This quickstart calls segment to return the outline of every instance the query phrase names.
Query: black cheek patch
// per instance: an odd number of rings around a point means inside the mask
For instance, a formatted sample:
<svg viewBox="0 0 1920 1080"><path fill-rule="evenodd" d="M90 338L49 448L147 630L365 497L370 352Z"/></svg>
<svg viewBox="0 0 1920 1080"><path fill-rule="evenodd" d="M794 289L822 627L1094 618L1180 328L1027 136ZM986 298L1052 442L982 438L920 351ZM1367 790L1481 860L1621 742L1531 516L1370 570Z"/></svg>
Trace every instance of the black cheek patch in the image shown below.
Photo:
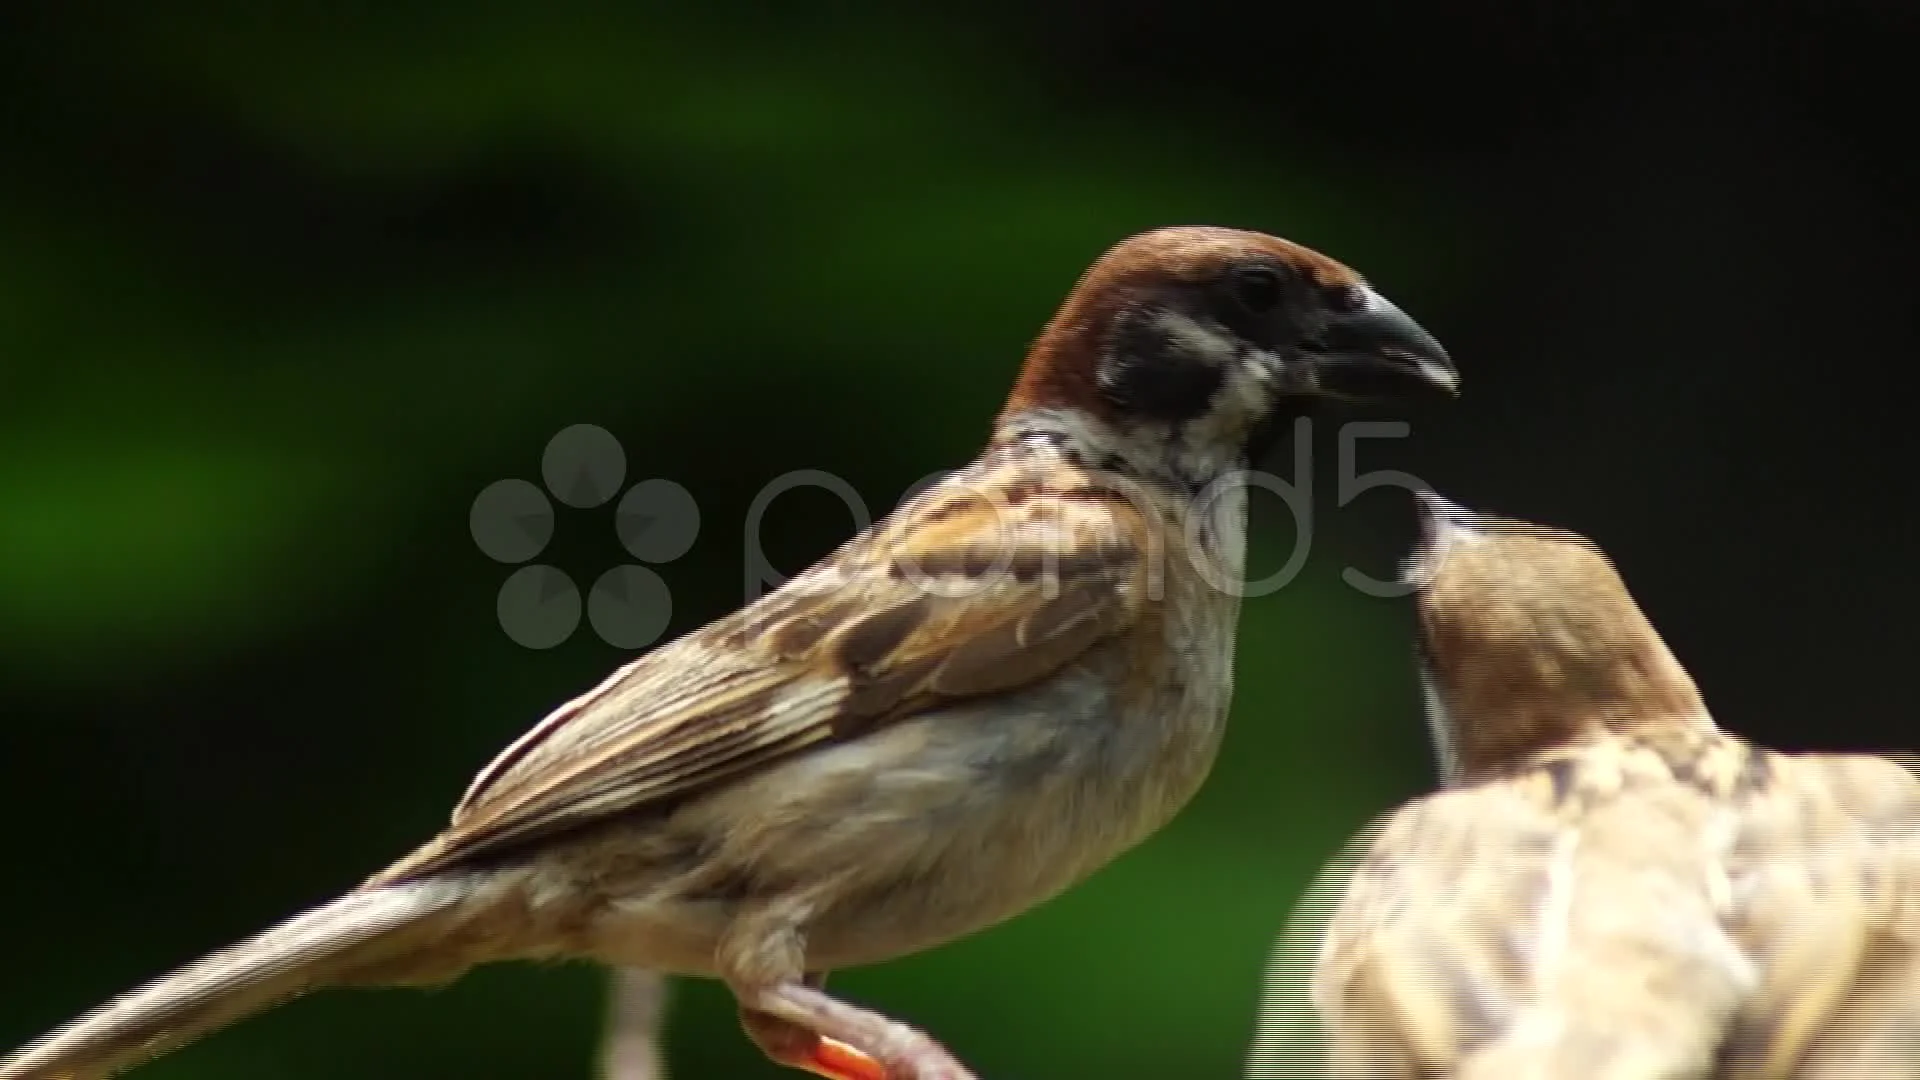
<svg viewBox="0 0 1920 1080"><path fill-rule="evenodd" d="M1133 313L1118 321L1108 341L1108 347L1098 369L1098 390L1120 409L1137 417L1176 424L1196 418L1208 411L1226 376L1218 364L1177 347L1157 320Z"/></svg>

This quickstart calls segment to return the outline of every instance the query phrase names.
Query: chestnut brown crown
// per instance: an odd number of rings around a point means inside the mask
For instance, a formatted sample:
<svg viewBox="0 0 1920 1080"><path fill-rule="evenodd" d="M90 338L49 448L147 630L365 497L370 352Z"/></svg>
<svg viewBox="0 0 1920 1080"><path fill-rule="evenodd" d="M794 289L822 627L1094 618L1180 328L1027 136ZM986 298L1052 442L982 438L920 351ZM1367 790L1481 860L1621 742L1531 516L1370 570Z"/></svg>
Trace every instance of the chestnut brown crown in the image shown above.
<svg viewBox="0 0 1920 1080"><path fill-rule="evenodd" d="M1417 610L1424 674L1444 716L1435 718L1437 740L1451 745L1464 771L1496 766L1511 758L1604 731L1623 731L1650 725L1711 722L1694 682L1630 594L1610 559L1587 538L1559 529L1471 512L1429 492L1419 495L1423 537L1408 565L1406 579L1417 585Z"/></svg>
<svg viewBox="0 0 1920 1080"><path fill-rule="evenodd" d="M1276 403L1288 397L1392 397L1418 389L1453 394L1459 379L1445 348L1344 264L1300 245L1261 233L1214 227L1171 227L1136 235L1111 248L1088 269L1036 341L1002 415L1002 424L1047 410L1078 410L1116 427L1144 426L1227 442L1244 437Z"/></svg>

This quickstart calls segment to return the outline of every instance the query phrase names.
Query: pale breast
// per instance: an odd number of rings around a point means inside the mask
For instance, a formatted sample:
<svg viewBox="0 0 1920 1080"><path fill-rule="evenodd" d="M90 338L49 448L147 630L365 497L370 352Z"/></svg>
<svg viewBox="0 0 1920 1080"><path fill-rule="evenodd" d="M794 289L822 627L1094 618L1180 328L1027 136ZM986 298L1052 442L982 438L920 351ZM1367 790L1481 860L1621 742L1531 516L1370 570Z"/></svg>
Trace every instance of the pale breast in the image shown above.
<svg viewBox="0 0 1920 1080"><path fill-rule="evenodd" d="M614 898L602 954L618 950L627 963L703 973L726 926L772 908L791 913L812 970L856 966L925 949L1006 919L1070 887L1165 824L1198 789L1217 753L1231 692L1234 634L1243 535L1236 492L1208 504L1201 519L1187 516L1173 492L1070 470L1035 483L1006 483L1005 531L1014 541L1070 554L1103 536L1139 552L1112 581L1114 629L1039 677L942 699L953 682L935 679L907 711L877 716L845 735L739 775L673 808L653 833L661 846L686 853L605 888ZM907 508L923 547L966 520L958 494L945 502L923 500ZM974 561L944 556L974 550L974 530L934 545L933 572L969 573ZM644 955L670 939L672 956ZM973 632L965 619L937 625Z"/></svg>
<svg viewBox="0 0 1920 1080"><path fill-rule="evenodd" d="M1230 693L1233 602L1176 564L1166 576L1164 602L1148 605L1154 625L1095 647L1063 670L1023 690L946 706L892 723L864 737L794 758L679 811L670 826L688 837L710 836L732 825L698 873L654 893L681 911L675 923L702 922L718 933L734 913L787 894L828 865L847 870L815 890L818 905L804 927L809 968L830 969L878 962L941 944L1012 917L1072 886L1167 823L1199 788L1218 750Z"/></svg>

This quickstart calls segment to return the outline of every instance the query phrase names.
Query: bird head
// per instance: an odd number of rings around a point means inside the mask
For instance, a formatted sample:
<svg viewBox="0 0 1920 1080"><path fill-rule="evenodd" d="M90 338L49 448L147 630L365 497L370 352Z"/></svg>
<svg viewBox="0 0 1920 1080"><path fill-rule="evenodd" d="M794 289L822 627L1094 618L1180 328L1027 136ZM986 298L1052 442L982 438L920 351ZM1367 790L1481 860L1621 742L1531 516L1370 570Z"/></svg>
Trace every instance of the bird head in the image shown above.
<svg viewBox="0 0 1920 1080"><path fill-rule="evenodd" d="M1587 538L1564 530L1473 512L1428 491L1416 495L1422 534L1402 577L1415 586L1420 650L1436 741L1468 771L1600 730L1703 718L1706 714L1695 684L1642 611L1609 558Z"/></svg>
<svg viewBox="0 0 1920 1080"><path fill-rule="evenodd" d="M1090 267L1036 341L1001 417L1002 431L1039 419L1063 419L1098 427L1122 456L1154 456L1201 481L1253 456L1277 409L1292 399L1394 397L1420 391L1454 394L1459 378L1450 358L1435 338L1346 266L1303 246L1256 232L1210 227L1175 227L1140 234L1115 245Z"/></svg>

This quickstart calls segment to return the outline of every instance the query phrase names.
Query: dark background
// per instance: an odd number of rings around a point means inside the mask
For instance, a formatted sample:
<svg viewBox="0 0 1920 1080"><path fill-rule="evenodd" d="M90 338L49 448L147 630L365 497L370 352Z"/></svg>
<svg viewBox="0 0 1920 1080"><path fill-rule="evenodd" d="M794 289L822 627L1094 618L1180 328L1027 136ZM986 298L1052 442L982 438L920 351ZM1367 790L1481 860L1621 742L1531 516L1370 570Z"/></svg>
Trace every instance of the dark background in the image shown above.
<svg viewBox="0 0 1920 1080"><path fill-rule="evenodd" d="M836 472L883 509L917 477L972 454L1028 340L1087 261L1125 234L1164 223L1227 223L1285 234L1354 264L1451 347L1465 374L1459 402L1416 414L1412 439L1363 443L1360 468L1405 468L1466 504L1586 531L1611 551L1728 726L1789 748L1909 747L1915 571L1910 372L1915 360L1914 18L1898 3L1541 3L1004 6L960 18L832 5L804 17L552 4L192 6L9 5L0 16L0 912L0 1044L15 1045L109 994L343 889L429 834L492 751L621 660L586 629L549 652L513 645L493 614L505 568L480 554L467 530L474 494L501 477L537 478L546 440L570 423L602 424L625 444L631 478L670 476L696 495L706 524L692 554L662 569L684 630L740 603L744 508L766 481L799 466ZM1311 871L1361 822L1431 782L1400 602L1343 586L1342 565L1388 573L1408 535L1403 496L1377 489L1339 506L1330 422L1291 473L1316 478L1308 570L1246 610L1234 731L1210 786L1167 832L1069 896L1005 927L930 954L836 977L837 989L931 1028L990 1078L1229 1077L1238 1071L1268 944ZM151 1067L153 1078L585 1077L601 985L591 970L501 967L440 992L334 991L273 1013ZM671 1025L676 1077L774 1076L736 1031L722 990L686 984ZM799 569L852 527L832 497L803 491L776 502L761 540L777 567ZM583 581L620 559L608 511L567 511L549 560ZM1277 567L1302 531L1269 499L1257 508L1255 569Z"/></svg>

